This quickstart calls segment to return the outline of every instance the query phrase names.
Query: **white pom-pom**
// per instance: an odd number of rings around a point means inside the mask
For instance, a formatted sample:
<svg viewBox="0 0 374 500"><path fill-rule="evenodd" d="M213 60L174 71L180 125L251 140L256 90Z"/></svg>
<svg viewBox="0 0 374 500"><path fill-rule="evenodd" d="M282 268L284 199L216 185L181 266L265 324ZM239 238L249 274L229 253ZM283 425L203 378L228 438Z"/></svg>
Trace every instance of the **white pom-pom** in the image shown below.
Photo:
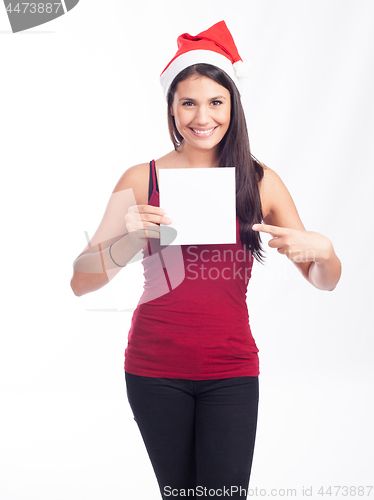
<svg viewBox="0 0 374 500"><path fill-rule="evenodd" d="M253 64L249 61L244 62L242 61L238 61L233 64L233 66L236 77L240 79L248 77L251 73L253 69Z"/></svg>

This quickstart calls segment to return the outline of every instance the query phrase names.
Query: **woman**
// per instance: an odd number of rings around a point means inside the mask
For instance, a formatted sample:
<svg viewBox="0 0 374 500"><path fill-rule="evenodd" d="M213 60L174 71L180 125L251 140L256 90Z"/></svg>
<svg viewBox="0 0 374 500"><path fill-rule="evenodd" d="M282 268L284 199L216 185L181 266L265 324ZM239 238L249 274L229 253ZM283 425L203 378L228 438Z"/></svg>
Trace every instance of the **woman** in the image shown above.
<svg viewBox="0 0 374 500"><path fill-rule="evenodd" d="M75 261L71 287L78 296L101 288L142 249L145 281L144 292L133 315L125 357L125 371L128 399L143 438L158 481L162 498L195 496L245 498L249 482L256 431L258 399L258 350L251 333L245 296L254 258L263 261L260 231L268 232L273 236L268 245L288 257L311 284L322 290L333 290L340 278L341 266L330 240L321 234L305 230L289 192L275 172L251 156L246 125L238 87L243 64L226 24L222 21L194 37L186 33L178 37L178 52L162 72L161 81L167 101L169 133L175 149L156 161L131 167L122 176L115 187L102 221L90 244ZM235 165L236 183L237 244L160 247L160 224L172 224L159 205L158 175L161 168L211 168Z"/></svg>

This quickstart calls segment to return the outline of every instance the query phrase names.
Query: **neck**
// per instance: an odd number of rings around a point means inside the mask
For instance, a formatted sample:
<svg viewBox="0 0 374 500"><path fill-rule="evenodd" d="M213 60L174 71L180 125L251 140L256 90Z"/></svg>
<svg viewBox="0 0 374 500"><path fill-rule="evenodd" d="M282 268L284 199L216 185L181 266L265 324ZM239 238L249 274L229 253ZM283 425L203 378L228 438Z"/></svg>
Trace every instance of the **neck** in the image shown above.
<svg viewBox="0 0 374 500"><path fill-rule="evenodd" d="M181 163L181 164L185 165L185 168L206 168L217 167L218 161L218 145L211 149L204 150L195 148L190 145L184 140L181 144L177 149L176 153Z"/></svg>

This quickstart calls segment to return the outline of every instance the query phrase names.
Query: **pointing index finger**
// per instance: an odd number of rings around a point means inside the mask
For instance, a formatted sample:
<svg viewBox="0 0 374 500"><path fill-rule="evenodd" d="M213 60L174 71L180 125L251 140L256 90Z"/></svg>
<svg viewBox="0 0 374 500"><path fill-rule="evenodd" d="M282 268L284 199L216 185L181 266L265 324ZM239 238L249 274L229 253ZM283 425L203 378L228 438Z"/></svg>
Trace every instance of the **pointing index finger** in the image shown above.
<svg viewBox="0 0 374 500"><path fill-rule="evenodd" d="M272 235L273 236L280 236L284 234L284 232L285 228L283 228L276 226L264 224L253 224L252 229L256 231L261 231Z"/></svg>

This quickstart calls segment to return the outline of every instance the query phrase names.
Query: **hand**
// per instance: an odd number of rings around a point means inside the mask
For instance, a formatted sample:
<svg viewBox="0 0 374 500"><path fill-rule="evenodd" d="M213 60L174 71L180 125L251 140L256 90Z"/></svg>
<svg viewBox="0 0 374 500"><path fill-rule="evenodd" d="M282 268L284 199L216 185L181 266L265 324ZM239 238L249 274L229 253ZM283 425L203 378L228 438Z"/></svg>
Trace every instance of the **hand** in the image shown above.
<svg viewBox="0 0 374 500"><path fill-rule="evenodd" d="M160 239L160 226L157 224L171 224L172 220L162 214L166 213L163 209L149 205L136 205L129 207L128 212L125 216L126 227L130 237L135 246L140 246L143 248L147 243L149 238L156 238Z"/></svg>
<svg viewBox="0 0 374 500"><path fill-rule="evenodd" d="M311 231L284 228L276 226L264 224L256 224L251 227L256 231L261 231L272 235L274 237L268 243L269 247L276 248L278 252L287 256L292 262L310 262L308 261L322 262L327 261L332 254L333 250L331 241L326 237L319 233Z"/></svg>

